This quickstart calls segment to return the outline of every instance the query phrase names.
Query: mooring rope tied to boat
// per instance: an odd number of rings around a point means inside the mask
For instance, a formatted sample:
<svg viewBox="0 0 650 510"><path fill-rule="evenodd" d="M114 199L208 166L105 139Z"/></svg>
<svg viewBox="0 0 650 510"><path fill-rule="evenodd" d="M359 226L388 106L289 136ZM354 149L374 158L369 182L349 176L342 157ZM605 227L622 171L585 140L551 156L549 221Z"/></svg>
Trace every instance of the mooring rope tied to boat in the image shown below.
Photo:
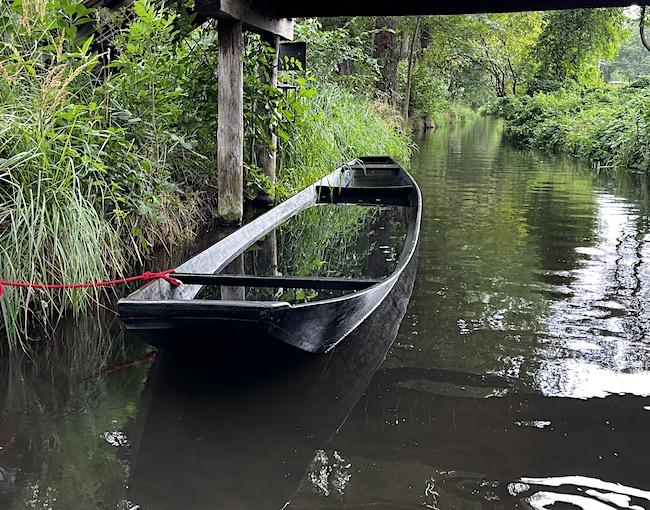
<svg viewBox="0 0 650 510"><path fill-rule="evenodd" d="M171 276L176 270L164 270L166 271L154 272L146 271L140 275L119 279L89 283L61 284L54 284L32 283L9 281L0 280L0 296L2 296L5 286L42 289L73 289L109 286L126 283L139 280L146 281L157 279L162 279L168 282L175 287L181 286L182 282Z"/></svg>

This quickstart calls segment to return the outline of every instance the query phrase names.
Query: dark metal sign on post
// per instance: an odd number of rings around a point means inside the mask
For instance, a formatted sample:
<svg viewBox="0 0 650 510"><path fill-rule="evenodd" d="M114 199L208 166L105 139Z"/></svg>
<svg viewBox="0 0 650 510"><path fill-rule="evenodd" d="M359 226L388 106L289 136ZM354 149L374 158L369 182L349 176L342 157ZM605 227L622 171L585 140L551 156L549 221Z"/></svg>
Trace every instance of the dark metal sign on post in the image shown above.
<svg viewBox="0 0 650 510"><path fill-rule="evenodd" d="M278 64L281 71L297 71L306 69L306 42L286 42L282 41L279 46Z"/></svg>

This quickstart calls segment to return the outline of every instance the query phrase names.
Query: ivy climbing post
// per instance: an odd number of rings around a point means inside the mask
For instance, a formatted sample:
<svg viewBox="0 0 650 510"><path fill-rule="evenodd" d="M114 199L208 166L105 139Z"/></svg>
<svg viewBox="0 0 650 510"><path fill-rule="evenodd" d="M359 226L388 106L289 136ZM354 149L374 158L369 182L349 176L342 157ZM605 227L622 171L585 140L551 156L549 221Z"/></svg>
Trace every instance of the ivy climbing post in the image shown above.
<svg viewBox="0 0 650 510"><path fill-rule="evenodd" d="M256 156L258 165L262 170L268 179L272 187L275 183L276 179L276 165L277 137L269 123L264 126L265 137L269 143L262 144L258 147ZM279 36L272 34L267 34L262 36L263 41L271 47L273 58L271 58L267 69L263 69L260 75L260 81L275 88L278 82L278 55L280 40ZM274 202L274 196L266 195L261 198L270 204Z"/></svg>

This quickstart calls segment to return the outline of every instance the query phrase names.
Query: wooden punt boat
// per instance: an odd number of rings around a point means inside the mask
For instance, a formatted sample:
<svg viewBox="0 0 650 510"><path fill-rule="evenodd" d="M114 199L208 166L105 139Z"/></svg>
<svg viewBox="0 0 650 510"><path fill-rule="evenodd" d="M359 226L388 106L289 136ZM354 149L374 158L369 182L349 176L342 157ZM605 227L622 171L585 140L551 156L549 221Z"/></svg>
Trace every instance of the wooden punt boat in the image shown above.
<svg viewBox="0 0 650 510"><path fill-rule="evenodd" d="M118 302L118 311L126 327L156 347L226 343L235 331L239 337L246 331L251 339L272 337L309 352L327 352L333 348L377 308L394 286L401 274L415 260L421 221L421 195L415 180L392 157L360 157L338 168L332 173L257 218L177 267L172 276L184 284L176 288L164 280L154 280ZM341 207L372 206L372 210L389 211L388 221L384 215L385 224L401 222L399 254L384 244L382 253L392 260L388 274L370 270L367 274L354 273L341 276L296 274L287 276L279 274L277 261L271 274L230 274L233 261L241 260L244 253L254 251L257 243L274 233L275 229L303 211L319 208L327 204L333 204L335 214L343 214ZM246 298L247 289L263 289L271 299ZM292 301L280 296L288 288L302 297ZM305 289L319 296L315 300L304 299ZM365 263L358 267L369 268L372 264ZM204 298L214 290L212 298ZM371 230L366 239L376 233Z"/></svg>

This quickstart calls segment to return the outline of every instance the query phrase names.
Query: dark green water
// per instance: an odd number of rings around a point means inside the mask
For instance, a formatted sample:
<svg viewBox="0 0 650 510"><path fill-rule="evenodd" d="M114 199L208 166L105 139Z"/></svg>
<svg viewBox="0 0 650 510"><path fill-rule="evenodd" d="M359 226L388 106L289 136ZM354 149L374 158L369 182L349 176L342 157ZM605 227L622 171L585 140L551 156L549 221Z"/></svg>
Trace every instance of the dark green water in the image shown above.
<svg viewBox="0 0 650 510"><path fill-rule="evenodd" d="M418 271L414 291L396 341L363 397L323 454L327 460L316 463L309 475L319 482L301 492L289 508L460 508L464 509L541 508L650 508L650 336L650 275L647 179L619 175L599 176L575 163L535 152L515 150L502 142L499 123L489 119L434 134L422 142L412 170L422 190L425 205Z"/></svg>
<svg viewBox="0 0 650 510"><path fill-rule="evenodd" d="M132 336L125 337L117 320L78 324L63 336L66 345L54 350L46 361L5 364L2 369L2 418L0 422L0 508L157 510L240 509L569 509L650 509L650 243L648 181L643 177L612 173L599 175L573 162L535 152L517 150L502 142L499 122L483 118L474 123L436 132L422 142L411 168L424 196L424 214L416 280L406 309L407 283L362 328L329 356L314 356L283 349L253 352L233 338L223 340L234 347L209 357L168 352L143 360L148 348Z"/></svg>

